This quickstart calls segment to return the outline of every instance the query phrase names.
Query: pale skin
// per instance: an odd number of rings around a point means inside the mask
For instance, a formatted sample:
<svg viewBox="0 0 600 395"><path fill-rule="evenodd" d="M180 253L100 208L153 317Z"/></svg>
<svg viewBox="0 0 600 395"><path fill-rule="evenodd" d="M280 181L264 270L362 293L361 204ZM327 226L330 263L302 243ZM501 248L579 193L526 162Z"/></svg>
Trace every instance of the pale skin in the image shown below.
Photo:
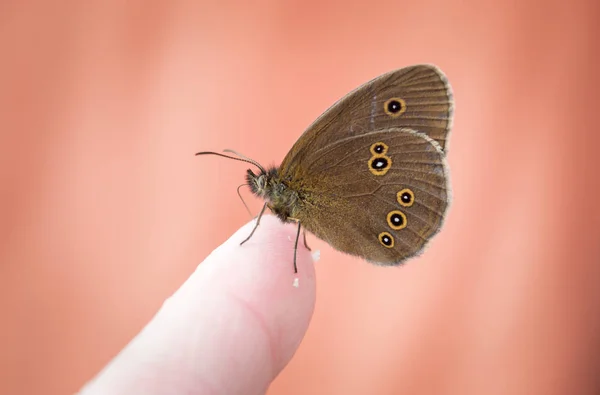
<svg viewBox="0 0 600 395"><path fill-rule="evenodd" d="M299 272L294 275L291 264L296 227L293 223L285 225L271 215L263 215L258 229L250 241L240 246L254 225L251 221L207 257L187 280L165 303L143 330L100 372L80 391L80 395L141 393L148 394L264 394L271 382L289 362L303 338L313 312L315 297L315 280L313 259L309 251L299 242L297 260Z"/></svg>

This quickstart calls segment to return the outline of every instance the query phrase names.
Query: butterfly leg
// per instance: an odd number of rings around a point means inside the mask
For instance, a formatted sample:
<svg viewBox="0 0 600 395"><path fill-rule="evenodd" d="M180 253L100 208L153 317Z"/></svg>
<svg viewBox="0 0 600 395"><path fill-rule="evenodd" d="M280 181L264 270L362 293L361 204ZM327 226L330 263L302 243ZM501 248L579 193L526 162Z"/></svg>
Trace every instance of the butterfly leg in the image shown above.
<svg viewBox="0 0 600 395"><path fill-rule="evenodd" d="M251 218L253 218L252 212L244 200L240 192L240 188L249 184L244 183L237 187L237 193L239 197L244 205Z"/></svg>
<svg viewBox="0 0 600 395"><path fill-rule="evenodd" d="M288 220L296 222L298 225L294 248L294 258L293 262L294 268L294 273L297 273L297 261L296 263L297 255L297 251L299 238L300 236L301 224L300 220L296 218L288 217ZM304 243L306 247L310 250L311 249L306 246L306 241L305 234L304 232Z"/></svg>
<svg viewBox="0 0 600 395"><path fill-rule="evenodd" d="M301 226L301 225L300 221L296 221L298 222L298 227L297 232L294 249L294 258L293 262L294 268L294 273L296 273L298 272L297 267L297 262L296 262L298 242L300 234Z"/></svg>
<svg viewBox="0 0 600 395"><path fill-rule="evenodd" d="M267 203L265 203L258 216L256 224L248 237L239 244L242 245L252 237L255 231L259 225L261 217L262 217L267 206Z"/></svg>
<svg viewBox="0 0 600 395"><path fill-rule="evenodd" d="M303 233L304 245L309 251L313 251L312 250L307 244L306 237L306 231L303 230Z"/></svg>

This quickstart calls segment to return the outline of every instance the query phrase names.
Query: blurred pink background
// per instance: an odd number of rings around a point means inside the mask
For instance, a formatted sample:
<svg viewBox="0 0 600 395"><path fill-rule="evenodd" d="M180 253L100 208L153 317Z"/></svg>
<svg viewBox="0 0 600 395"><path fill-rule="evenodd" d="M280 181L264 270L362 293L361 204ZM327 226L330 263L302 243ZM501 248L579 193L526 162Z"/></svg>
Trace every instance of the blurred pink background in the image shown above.
<svg viewBox="0 0 600 395"><path fill-rule="evenodd" d="M142 328L164 301L211 251L250 219L234 190L243 180L246 166L237 162L193 155L195 151L234 148L264 164L278 164L305 127L340 96L383 72L420 62L435 63L446 72L455 90L456 116L449 152L454 199L444 228L425 255L398 269L378 268L340 254L310 236L309 243L322 251L317 267L318 291L315 315L299 352L270 388L269 394L593 394L600 392L600 181L598 116L600 5L597 1L399 1L358 2L309 1L209 2L164 1L4 2L0 5L0 307L0 394L72 394L93 376ZM256 211L260 202L248 198Z"/></svg>

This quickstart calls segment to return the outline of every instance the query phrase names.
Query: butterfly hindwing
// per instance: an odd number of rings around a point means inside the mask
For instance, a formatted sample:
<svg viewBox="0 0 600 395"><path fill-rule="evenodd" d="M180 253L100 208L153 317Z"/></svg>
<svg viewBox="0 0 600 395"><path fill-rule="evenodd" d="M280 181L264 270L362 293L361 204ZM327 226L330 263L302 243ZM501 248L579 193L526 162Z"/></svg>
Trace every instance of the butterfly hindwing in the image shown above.
<svg viewBox="0 0 600 395"><path fill-rule="evenodd" d="M443 151L437 142L423 133L404 128L388 128L355 136L347 137L313 152L311 162L300 163L293 177L293 187L303 191L302 202L299 219L306 229L339 250L384 265L395 265L418 253L440 228L449 202L449 185Z"/></svg>

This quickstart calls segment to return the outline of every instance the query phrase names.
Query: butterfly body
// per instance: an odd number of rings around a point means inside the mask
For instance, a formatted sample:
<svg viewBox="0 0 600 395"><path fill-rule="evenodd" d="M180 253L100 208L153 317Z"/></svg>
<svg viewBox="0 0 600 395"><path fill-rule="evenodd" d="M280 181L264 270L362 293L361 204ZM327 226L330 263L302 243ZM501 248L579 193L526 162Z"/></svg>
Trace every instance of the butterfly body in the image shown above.
<svg viewBox="0 0 600 395"><path fill-rule="evenodd" d="M261 171L257 174L248 169L245 180L255 195L265 200L263 211L267 207L284 222L297 222L299 232L301 226L338 250L380 265L397 265L407 259L420 253L430 240L441 228L450 199L450 187L446 159L447 139L452 125L453 109L452 92L444 74L433 65L416 65L390 72L372 80L345 96L326 111L307 129L290 150L279 167L265 169L252 161Z"/></svg>
<svg viewBox="0 0 600 395"><path fill-rule="evenodd" d="M281 220L286 223L293 222L298 220L297 216L301 213L301 202L306 199L302 190L281 179L278 169L273 167L264 172L256 174L248 168L246 180L252 192L258 197L266 201L267 207Z"/></svg>

